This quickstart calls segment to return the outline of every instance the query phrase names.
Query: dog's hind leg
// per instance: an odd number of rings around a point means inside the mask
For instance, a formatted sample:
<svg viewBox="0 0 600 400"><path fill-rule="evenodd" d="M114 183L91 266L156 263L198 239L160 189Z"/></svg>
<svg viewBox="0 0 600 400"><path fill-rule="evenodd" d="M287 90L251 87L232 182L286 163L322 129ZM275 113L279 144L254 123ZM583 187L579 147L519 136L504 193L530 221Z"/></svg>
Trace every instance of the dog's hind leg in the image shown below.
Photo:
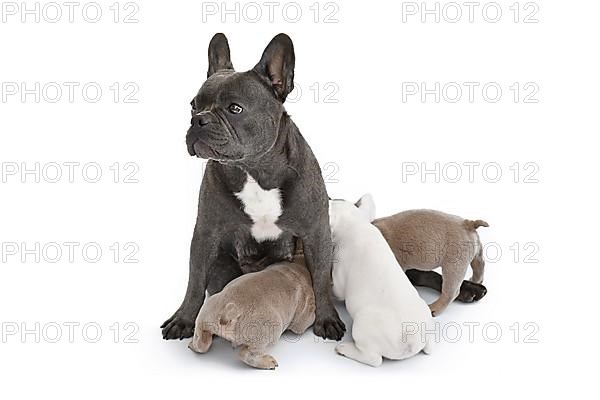
<svg viewBox="0 0 600 400"><path fill-rule="evenodd" d="M336 346L335 351L339 354L357 361L375 367L379 367L382 363L383 359L380 351L376 351L376 344L386 340L381 336L385 336L385 317L379 312L371 310L367 310L360 312L353 316L354 320L352 328L352 337L354 341L341 343Z"/></svg>
<svg viewBox="0 0 600 400"><path fill-rule="evenodd" d="M447 306L459 296L461 284L467 269L467 264L459 261L442 265L442 275L443 279L441 295L435 302L429 305L433 316L436 316L443 312Z"/></svg>
<svg viewBox="0 0 600 400"><path fill-rule="evenodd" d="M298 335L303 333L313 324L315 319L314 316L314 311L311 313L305 312L304 315L296 316L294 320L290 325L288 329L294 333Z"/></svg>
<svg viewBox="0 0 600 400"><path fill-rule="evenodd" d="M471 266L473 271L473 274L470 281L479 284L483 283L484 269L485 263L481 247L478 253L471 262Z"/></svg>
<svg viewBox="0 0 600 400"><path fill-rule="evenodd" d="M362 350L357 347L355 342L346 342L336 345L335 351L339 354L346 357L371 366L375 367L379 367L382 363L383 360L381 354L372 353Z"/></svg>
<svg viewBox="0 0 600 400"><path fill-rule="evenodd" d="M246 364L255 368L264 369L275 369L278 365L277 361L271 355L264 353L264 349L251 348L247 345L243 345L240 350L239 355L240 359Z"/></svg>
<svg viewBox="0 0 600 400"><path fill-rule="evenodd" d="M203 330L199 332L195 332L194 336L188 347L195 352L200 353L206 353L210 347L212 343L212 333L208 331Z"/></svg>

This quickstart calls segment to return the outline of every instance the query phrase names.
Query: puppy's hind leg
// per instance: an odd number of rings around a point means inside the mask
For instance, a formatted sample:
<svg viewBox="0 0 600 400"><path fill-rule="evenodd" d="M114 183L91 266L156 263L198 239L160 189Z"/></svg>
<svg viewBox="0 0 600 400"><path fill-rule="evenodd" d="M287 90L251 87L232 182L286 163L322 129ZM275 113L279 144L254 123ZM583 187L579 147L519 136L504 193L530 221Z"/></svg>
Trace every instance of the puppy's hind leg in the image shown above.
<svg viewBox="0 0 600 400"><path fill-rule="evenodd" d="M470 281L479 284L483 283L484 270L485 262L483 256L482 247L480 250L476 256L475 256L471 262L471 266L473 271L473 274Z"/></svg>
<svg viewBox="0 0 600 400"><path fill-rule="evenodd" d="M355 342L344 342L336 346L335 351L339 354L365 364L375 367L379 367L383 361L381 353L373 350L376 343L380 343L382 340L381 335L384 335L385 319L381 317L379 312L371 310L365 310L365 312L360 312L353 316L354 320L352 330L352 336Z"/></svg>
<svg viewBox="0 0 600 400"><path fill-rule="evenodd" d="M210 347L212 343L212 333L208 331L203 330L199 332L195 332L194 336L188 347L195 352L200 353L206 353Z"/></svg>
<svg viewBox="0 0 600 400"><path fill-rule="evenodd" d="M467 267L466 263L455 263L442 264L442 278L443 276L442 291L440 297L433 303L429 305L431 311L433 316L440 315L450 303L456 299L460 292L460 287L466 271Z"/></svg>
<svg viewBox="0 0 600 400"><path fill-rule="evenodd" d="M296 318L290 325L288 329L295 334L300 335L304 333L314 322L315 318L314 317L314 310L312 315L307 313L306 314Z"/></svg>
<svg viewBox="0 0 600 400"><path fill-rule="evenodd" d="M382 363L382 356L378 354L372 353L367 352L362 350L357 347L355 342L345 342L337 345L335 351L339 354L346 357L371 366L375 367L379 367Z"/></svg>
<svg viewBox="0 0 600 400"><path fill-rule="evenodd" d="M264 353L264 349L251 348L247 345L243 345L240 350L239 355L240 359L246 364L255 368L264 369L275 369L278 365L277 361L270 355Z"/></svg>

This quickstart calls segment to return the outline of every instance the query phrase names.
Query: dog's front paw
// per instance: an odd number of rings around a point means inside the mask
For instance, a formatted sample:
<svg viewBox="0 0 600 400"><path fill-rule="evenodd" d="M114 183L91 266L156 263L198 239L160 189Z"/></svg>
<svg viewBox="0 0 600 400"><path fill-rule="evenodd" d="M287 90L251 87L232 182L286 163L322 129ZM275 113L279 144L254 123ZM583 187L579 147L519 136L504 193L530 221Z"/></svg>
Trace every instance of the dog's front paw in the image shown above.
<svg viewBox="0 0 600 400"><path fill-rule="evenodd" d="M176 312L175 314L161 325L162 331L163 339L167 340L174 339L181 339L192 337L194 332L194 321L183 317L179 315L179 312Z"/></svg>
<svg viewBox="0 0 600 400"><path fill-rule="evenodd" d="M478 301L482 298L487 294L487 289L484 285L480 284L473 284L477 286L475 286L473 291L474 295L474 301Z"/></svg>
<svg viewBox="0 0 600 400"><path fill-rule="evenodd" d="M469 281L463 281L461 286L459 295L456 300L465 303L470 303L478 301L482 298L487 294L487 290L485 286L481 284L474 283Z"/></svg>
<svg viewBox="0 0 600 400"><path fill-rule="evenodd" d="M325 339L331 339L337 341L342 339L346 330L345 324L343 322L337 315L333 315L335 316L330 316L319 318L315 321L313 328L314 334Z"/></svg>

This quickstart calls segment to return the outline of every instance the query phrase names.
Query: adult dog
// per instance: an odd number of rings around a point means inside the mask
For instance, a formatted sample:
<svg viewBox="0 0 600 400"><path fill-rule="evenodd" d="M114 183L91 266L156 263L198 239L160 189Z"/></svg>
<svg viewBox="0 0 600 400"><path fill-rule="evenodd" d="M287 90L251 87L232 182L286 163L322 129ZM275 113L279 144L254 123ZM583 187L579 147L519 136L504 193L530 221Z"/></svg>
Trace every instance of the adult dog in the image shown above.
<svg viewBox="0 0 600 400"><path fill-rule="evenodd" d="M315 335L340 341L346 329L333 305L331 294L332 247L328 210L328 198L320 167L309 146L284 109L283 103L293 88L295 58L292 40L285 34L276 35L265 49L259 62L252 70L236 73L231 62L228 42L224 34L216 34L209 43L208 56L209 62L208 77L191 103L192 121L185 140L190 155L209 159L200 189L197 219L191 245L189 280L184 300L178 310L162 326L164 339L188 338L193 335L195 319L204 301L206 290L210 294L220 292L227 283L244 273L261 269L276 261L293 259L296 238L302 239L306 263L311 274L316 304Z"/></svg>

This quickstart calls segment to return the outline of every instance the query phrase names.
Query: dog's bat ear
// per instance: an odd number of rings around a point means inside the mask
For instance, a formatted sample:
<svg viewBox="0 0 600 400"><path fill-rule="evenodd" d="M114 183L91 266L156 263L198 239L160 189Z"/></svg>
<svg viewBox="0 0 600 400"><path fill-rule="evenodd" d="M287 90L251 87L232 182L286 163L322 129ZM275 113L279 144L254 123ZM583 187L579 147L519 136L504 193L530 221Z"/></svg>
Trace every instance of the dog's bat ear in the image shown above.
<svg viewBox="0 0 600 400"><path fill-rule="evenodd" d="M259 63L254 67L254 71L256 72L271 85L276 95L283 103L287 96L293 89L294 85L293 81L294 77L295 57L292 40L285 34L281 33L274 37L265 49Z"/></svg>
<svg viewBox="0 0 600 400"><path fill-rule="evenodd" d="M227 38L223 33L218 33L213 36L210 42L208 50L208 56L209 66L207 76L208 77L218 71L228 69L233 70L233 66L230 57L230 51Z"/></svg>

